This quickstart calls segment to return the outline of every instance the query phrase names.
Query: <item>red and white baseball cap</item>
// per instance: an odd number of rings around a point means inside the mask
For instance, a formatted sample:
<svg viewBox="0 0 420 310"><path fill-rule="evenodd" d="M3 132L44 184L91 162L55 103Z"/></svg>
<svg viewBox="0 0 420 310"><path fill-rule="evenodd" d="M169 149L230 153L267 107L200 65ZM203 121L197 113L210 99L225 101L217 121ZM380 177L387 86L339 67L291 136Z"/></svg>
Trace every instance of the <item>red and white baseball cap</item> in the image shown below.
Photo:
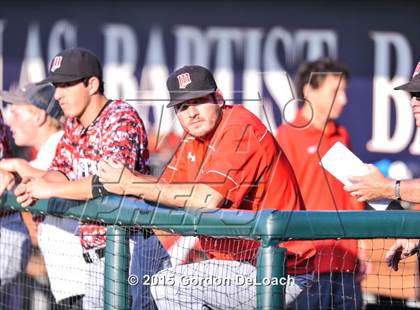
<svg viewBox="0 0 420 310"><path fill-rule="evenodd" d="M84 48L77 47L64 50L56 55L51 62L48 77L43 81L41 83L49 82L54 84L71 82L84 79L85 78L95 76L100 80L102 80L102 67L96 55L92 52Z"/></svg>
<svg viewBox="0 0 420 310"><path fill-rule="evenodd" d="M192 65L190 66L185 66L177 70L170 75L167 80L167 88L170 94L170 102L166 107L172 107L191 99L202 97L215 92L217 87L213 74L206 68L196 65Z"/></svg>

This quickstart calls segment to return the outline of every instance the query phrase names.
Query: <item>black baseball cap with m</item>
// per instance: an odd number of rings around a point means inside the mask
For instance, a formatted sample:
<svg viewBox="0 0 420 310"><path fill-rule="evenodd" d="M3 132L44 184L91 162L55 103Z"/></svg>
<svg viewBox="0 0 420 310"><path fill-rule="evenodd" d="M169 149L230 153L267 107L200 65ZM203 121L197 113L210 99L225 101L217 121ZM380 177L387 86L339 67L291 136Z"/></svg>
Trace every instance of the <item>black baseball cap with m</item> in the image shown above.
<svg viewBox="0 0 420 310"><path fill-rule="evenodd" d="M196 65L191 65L189 66L185 66L173 72L167 79L167 86L170 96L170 101L167 107L174 107L188 100L202 97L215 92L217 88L217 85L212 73L206 68Z"/></svg>
<svg viewBox="0 0 420 310"><path fill-rule="evenodd" d="M45 83L47 82L55 84L72 82L95 76L102 82L102 67L96 55L92 52L84 48L77 47L64 50L59 53L52 59L47 78L41 83Z"/></svg>

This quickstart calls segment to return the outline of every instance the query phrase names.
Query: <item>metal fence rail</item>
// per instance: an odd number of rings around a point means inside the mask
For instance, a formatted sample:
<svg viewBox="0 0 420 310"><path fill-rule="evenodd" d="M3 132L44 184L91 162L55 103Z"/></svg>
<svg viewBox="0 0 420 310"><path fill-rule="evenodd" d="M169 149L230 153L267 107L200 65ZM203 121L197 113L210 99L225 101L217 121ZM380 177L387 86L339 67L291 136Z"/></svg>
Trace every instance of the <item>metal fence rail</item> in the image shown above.
<svg viewBox="0 0 420 310"><path fill-rule="evenodd" d="M291 212L268 210L257 212L216 209L180 209L161 205L157 206L132 197L108 196L87 201L74 201L57 199L41 200L31 207L26 209L17 204L15 197L11 192L1 196L0 210L28 211L34 214L46 214L76 218L82 220L95 220L112 226L108 228L105 261L104 303L106 309L128 309L128 301L129 291L127 283L129 258L128 235L126 229L118 226L139 225L150 228L156 228L183 235L201 235L233 237L260 240L261 244L257 259L257 283L266 278L272 279L286 276L286 249L278 247L279 242L292 239L302 240L325 239L420 238L420 212L410 211L342 211L338 212L324 211L301 211ZM257 289L257 309L282 309L284 302L284 285L259 285Z"/></svg>

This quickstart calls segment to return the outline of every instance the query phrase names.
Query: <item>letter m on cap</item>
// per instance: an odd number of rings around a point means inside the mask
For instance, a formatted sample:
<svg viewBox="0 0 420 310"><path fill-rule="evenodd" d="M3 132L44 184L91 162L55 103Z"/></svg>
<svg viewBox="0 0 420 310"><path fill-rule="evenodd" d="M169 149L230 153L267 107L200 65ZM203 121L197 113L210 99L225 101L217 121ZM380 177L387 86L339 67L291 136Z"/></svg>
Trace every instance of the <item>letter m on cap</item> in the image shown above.
<svg viewBox="0 0 420 310"><path fill-rule="evenodd" d="M53 72L61 67L62 59L64 57L60 56L56 56L52 61L50 71Z"/></svg>
<svg viewBox="0 0 420 310"><path fill-rule="evenodd" d="M187 85L188 85L192 82L189 73L184 73L177 76L177 77L179 85L179 89L185 89Z"/></svg>

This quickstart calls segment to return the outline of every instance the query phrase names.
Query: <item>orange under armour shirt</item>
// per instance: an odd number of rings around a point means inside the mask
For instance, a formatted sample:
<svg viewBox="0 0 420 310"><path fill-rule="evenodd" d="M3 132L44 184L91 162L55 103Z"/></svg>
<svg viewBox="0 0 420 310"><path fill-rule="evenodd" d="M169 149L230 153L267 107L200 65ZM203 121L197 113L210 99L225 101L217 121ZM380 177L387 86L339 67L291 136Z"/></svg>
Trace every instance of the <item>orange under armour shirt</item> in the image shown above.
<svg viewBox="0 0 420 310"><path fill-rule="evenodd" d="M229 208L254 211L265 209L292 210L303 210L304 206L293 171L287 159L273 136L260 120L253 114L241 106L224 106L222 117L213 134L205 139L196 138L186 134L181 144L160 178L160 182L171 183L182 183L191 182L205 184L211 187L225 197L227 201L224 207ZM241 239L201 237L200 240L202 248L210 258L229 260L246 260L255 264L256 253L260 243ZM294 274L310 272L307 259L314 255L314 250L309 243L293 241L285 244L288 248L289 260L289 273Z"/></svg>

